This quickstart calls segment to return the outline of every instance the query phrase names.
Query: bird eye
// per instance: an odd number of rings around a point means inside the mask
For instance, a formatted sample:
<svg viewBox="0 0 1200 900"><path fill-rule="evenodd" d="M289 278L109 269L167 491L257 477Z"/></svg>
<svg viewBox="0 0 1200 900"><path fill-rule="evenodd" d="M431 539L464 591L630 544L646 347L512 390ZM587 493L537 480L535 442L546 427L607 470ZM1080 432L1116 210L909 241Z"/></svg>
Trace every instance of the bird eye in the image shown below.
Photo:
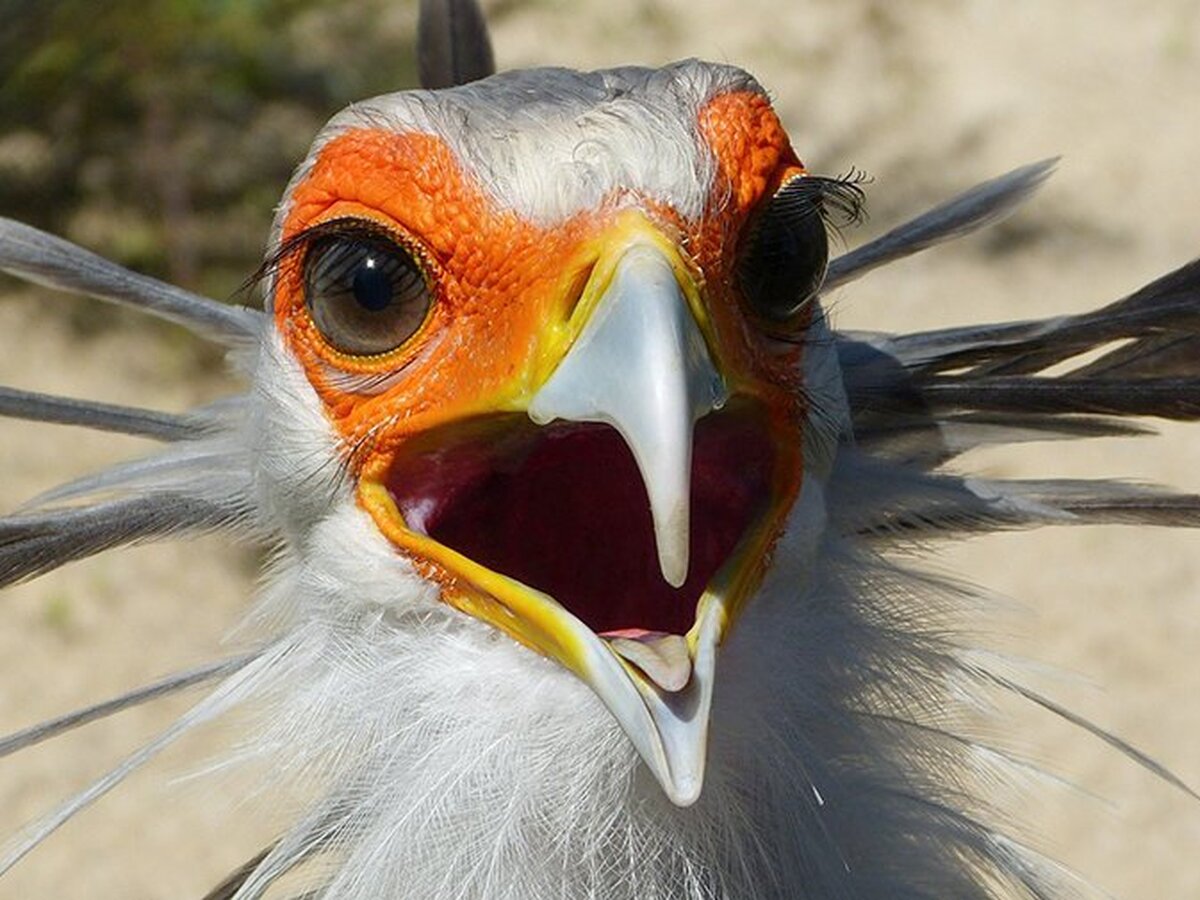
<svg viewBox="0 0 1200 900"><path fill-rule="evenodd" d="M751 313L770 330L787 329L804 306L816 296L823 282L828 262L828 239L821 205L823 180L799 175L784 184L757 215L744 245L738 271L740 284Z"/></svg>
<svg viewBox="0 0 1200 900"><path fill-rule="evenodd" d="M304 266L304 286L306 303L313 321L326 340L336 349L349 354L368 355L387 352L398 347L414 334L423 322L431 304L431 291L422 267L409 251L385 237L374 233L343 232L317 238L307 251Z"/></svg>

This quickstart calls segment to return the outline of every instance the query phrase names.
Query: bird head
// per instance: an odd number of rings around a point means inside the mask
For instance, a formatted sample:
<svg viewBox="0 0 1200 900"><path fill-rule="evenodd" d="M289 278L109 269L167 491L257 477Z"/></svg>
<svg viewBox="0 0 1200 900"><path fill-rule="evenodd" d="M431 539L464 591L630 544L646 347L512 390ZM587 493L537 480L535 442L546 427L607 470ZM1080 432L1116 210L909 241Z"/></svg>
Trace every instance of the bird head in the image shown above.
<svg viewBox="0 0 1200 900"><path fill-rule="evenodd" d="M719 648L754 599L784 533L811 547L824 519L819 490L845 413L839 378L817 300L828 261L827 220L854 210L857 188L807 171L761 87L740 69L688 60L662 69L523 70L440 91L401 92L350 107L324 129L282 199L265 273L274 332L257 370L259 415L271 423L259 470L270 508L284 508L298 546L337 504L361 525L353 533L391 556L402 576L390 589L371 581L393 612L464 617L525 648L531 667L550 661L587 685L614 718L673 803L688 806L700 795ZM348 536L323 543L354 579L375 579L368 556ZM335 490L312 490L331 471Z"/></svg>

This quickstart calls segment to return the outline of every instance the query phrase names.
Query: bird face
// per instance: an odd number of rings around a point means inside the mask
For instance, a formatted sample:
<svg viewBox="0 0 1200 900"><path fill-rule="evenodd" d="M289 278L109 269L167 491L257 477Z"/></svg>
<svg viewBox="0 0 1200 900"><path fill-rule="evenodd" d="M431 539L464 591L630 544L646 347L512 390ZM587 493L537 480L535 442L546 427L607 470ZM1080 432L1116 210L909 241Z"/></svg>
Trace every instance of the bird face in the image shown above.
<svg viewBox="0 0 1200 900"><path fill-rule="evenodd" d="M826 351L807 337L821 326L815 302L827 259L823 196L831 183L806 173L762 90L742 71L689 61L661 70L515 72L449 91L394 94L344 112L327 127L290 187L277 222L269 292L280 346L297 363L329 426L350 500L446 604L561 665L591 687L615 717L672 801L690 805L701 793L717 649L758 587L808 474L803 439L813 412L804 374Z"/></svg>

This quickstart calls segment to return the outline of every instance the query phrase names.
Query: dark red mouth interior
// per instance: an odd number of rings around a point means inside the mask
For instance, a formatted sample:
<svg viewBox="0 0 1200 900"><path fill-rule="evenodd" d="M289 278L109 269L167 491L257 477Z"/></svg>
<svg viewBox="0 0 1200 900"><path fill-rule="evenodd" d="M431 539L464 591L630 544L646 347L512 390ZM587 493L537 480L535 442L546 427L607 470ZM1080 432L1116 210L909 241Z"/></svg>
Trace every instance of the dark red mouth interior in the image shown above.
<svg viewBox="0 0 1200 900"><path fill-rule="evenodd" d="M754 415L720 412L697 422L694 437L691 496L690 564L686 583L676 590L660 574L648 497L631 452L615 429L602 425L559 423L540 428L522 416L481 420L425 435L394 462L386 483L409 528L426 534L488 568L549 594L598 634L631 629L683 634L693 625L699 596L765 507L770 495L773 456L765 428Z"/></svg>

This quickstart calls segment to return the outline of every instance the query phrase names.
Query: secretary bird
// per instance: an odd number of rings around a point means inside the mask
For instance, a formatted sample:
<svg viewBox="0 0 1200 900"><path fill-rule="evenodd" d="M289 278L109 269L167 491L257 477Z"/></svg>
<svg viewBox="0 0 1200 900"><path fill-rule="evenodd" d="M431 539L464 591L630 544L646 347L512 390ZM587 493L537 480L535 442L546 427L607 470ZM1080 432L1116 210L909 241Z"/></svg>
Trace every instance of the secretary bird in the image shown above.
<svg viewBox="0 0 1200 900"><path fill-rule="evenodd" d="M111 430L163 441L161 451L60 486L0 521L0 584L14 583L122 544L225 530L273 551L240 653L0 739L3 756L127 707L204 683L207 693L168 730L10 840L0 859L3 872L173 741L235 708L251 714L237 755L270 765L261 792L296 799L290 825L207 895L210 900L251 897L714 900L1064 897L1079 886L992 808L1023 762L961 724L995 692L1048 707L1186 792L1188 787L1138 751L1023 685L955 628L973 598L908 567L912 554L939 539L1003 529L1100 522L1186 526L1200 523L1200 497L1114 482L970 478L957 470L964 452L983 445L1138 433L1133 417L1200 417L1200 263L1192 263L1093 313L896 335L835 332L819 299L877 267L1000 220L1036 190L1053 166L1037 162L985 183L833 260L826 232L855 222L865 201L859 180L810 173L792 146L763 88L742 69L690 60L657 69L492 71L490 43L473 3L422 3L422 89L356 103L329 122L285 190L260 274L265 310L223 305L123 269L67 242L10 220L0 220L0 268L41 284L124 303L182 325L227 348L246 392L179 415L3 389L2 414Z"/></svg>

